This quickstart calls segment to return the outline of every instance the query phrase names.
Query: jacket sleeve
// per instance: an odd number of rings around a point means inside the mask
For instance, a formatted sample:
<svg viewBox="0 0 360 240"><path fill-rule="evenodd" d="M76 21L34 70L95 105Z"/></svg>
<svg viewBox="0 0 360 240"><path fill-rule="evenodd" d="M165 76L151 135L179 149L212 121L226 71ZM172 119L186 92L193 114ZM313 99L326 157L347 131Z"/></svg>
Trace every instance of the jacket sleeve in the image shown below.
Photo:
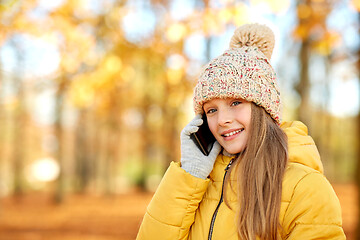
<svg viewBox="0 0 360 240"><path fill-rule="evenodd" d="M172 162L164 176L147 209L137 236L136 240L159 239L166 240L187 239L190 229L190 228L194 221L196 211L208 186L209 180L200 179L193 176L186 172L180 167L180 163L176 163Z"/></svg>
<svg viewBox="0 0 360 240"><path fill-rule="evenodd" d="M342 240L346 238L342 228L342 224L341 209L339 201L332 187L325 177L320 172L313 172L305 175L297 184L294 189L294 191L284 217L283 228L285 239L292 240L296 240L305 239L309 240L316 239L323 239Z"/></svg>

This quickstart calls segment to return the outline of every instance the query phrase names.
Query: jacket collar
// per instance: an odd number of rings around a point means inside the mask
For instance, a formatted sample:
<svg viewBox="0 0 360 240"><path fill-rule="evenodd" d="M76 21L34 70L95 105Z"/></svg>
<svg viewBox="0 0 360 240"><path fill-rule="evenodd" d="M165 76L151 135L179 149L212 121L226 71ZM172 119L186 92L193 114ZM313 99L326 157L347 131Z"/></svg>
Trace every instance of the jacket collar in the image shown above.
<svg viewBox="0 0 360 240"><path fill-rule="evenodd" d="M289 162L297 163L302 164L323 173L323 167L318 150L315 144L313 139L308 134L308 129L305 124L299 121L293 121L291 122L283 122L280 126L286 134L288 138Z"/></svg>

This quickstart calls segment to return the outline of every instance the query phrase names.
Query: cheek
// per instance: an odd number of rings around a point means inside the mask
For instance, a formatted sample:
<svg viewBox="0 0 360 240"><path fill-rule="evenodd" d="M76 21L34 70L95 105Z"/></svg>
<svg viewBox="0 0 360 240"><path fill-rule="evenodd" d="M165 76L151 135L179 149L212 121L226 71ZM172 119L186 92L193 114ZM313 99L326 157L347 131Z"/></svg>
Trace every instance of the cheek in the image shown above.
<svg viewBox="0 0 360 240"><path fill-rule="evenodd" d="M242 109L242 110L238 115L241 120L243 124L245 124L248 129L250 128L251 118L251 107L250 103L247 103L246 107Z"/></svg>
<svg viewBox="0 0 360 240"><path fill-rule="evenodd" d="M206 119L208 120L208 124L209 128L213 135L215 135L216 131L217 133L216 129L217 123L216 124L216 119L212 118L208 119L210 118Z"/></svg>

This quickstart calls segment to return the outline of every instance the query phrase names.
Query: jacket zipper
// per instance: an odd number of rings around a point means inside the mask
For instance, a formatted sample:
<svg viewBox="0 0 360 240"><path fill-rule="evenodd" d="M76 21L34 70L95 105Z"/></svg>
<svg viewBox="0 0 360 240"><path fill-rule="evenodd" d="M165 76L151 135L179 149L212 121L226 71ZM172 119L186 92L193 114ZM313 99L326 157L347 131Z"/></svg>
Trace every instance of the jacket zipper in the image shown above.
<svg viewBox="0 0 360 240"><path fill-rule="evenodd" d="M225 169L225 173L223 179L221 194L221 196L218 204L213 214L211 222L208 236L208 240L211 240L212 238L213 231L214 225L218 211L220 206L223 201L223 196L224 186L225 178L229 169L230 168L233 161L233 159L231 159L231 160Z"/></svg>

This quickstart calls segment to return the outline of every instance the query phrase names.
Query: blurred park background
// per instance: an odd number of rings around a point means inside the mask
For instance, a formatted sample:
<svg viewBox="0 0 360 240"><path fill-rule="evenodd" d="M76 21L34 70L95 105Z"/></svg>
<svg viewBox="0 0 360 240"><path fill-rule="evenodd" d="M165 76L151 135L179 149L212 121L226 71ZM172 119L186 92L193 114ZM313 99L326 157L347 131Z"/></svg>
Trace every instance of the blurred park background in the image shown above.
<svg viewBox="0 0 360 240"><path fill-rule="evenodd" d="M344 229L349 239L357 239L358 209L357 188L360 177L360 113L359 109L360 71L360 0L354 0L81 0L0 0L0 240L81 239L89 240L134 239L146 207L170 161L179 161L179 132L192 117L192 91L201 68L208 60L219 55L225 50L236 27L249 22L263 23L272 28L276 36L276 43L271 62L276 70L284 104L283 120L298 119L306 123L319 148L327 176L338 195L343 209Z"/></svg>

